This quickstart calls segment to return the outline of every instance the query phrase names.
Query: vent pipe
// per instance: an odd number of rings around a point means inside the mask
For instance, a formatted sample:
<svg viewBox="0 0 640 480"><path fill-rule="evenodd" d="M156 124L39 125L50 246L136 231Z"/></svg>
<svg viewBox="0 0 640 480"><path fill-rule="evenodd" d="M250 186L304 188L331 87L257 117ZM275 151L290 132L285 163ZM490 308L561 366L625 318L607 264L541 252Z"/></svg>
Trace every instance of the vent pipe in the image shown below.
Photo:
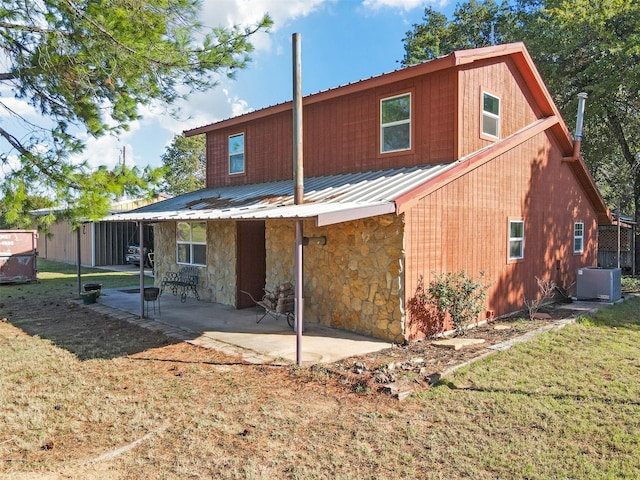
<svg viewBox="0 0 640 480"><path fill-rule="evenodd" d="M573 151L571 156L562 158L565 161L576 161L580 156L581 143L583 130L583 126L585 106L587 95L584 91L578 94L578 106L575 132L573 146Z"/></svg>

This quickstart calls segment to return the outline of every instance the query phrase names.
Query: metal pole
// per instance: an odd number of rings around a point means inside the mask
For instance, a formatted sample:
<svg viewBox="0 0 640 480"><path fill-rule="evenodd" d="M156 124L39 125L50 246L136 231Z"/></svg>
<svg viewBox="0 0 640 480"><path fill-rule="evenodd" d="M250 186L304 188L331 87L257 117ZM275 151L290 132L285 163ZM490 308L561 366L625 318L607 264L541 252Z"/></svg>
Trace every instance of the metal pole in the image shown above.
<svg viewBox="0 0 640 480"><path fill-rule="evenodd" d="M292 42L293 40L293 134L294 186L294 203L299 204L303 203L304 189L303 181L304 177L303 172L303 133L301 71L301 56L300 35L294 32Z"/></svg>
<svg viewBox="0 0 640 480"><path fill-rule="evenodd" d="M295 314L296 348L296 361L298 366L302 366L302 340L303 320L304 304L302 283L303 275L303 245L302 220L296 220L296 243L295 266L296 271L295 294Z"/></svg>
<svg viewBox="0 0 640 480"><path fill-rule="evenodd" d="M78 298L82 298L81 293L82 292L81 285L81 241L80 226L76 229L77 245L77 269L78 291Z"/></svg>
<svg viewBox="0 0 640 480"><path fill-rule="evenodd" d="M304 199L303 172L303 137L301 71L301 59L300 36L297 32L292 35L293 63L293 137L294 201L295 205L302 204ZM304 308L303 301L303 253L302 244L303 240L302 229L302 220L296 220L295 270L295 304L296 358L298 367L302 365L302 338L303 312Z"/></svg>
<svg viewBox="0 0 640 480"><path fill-rule="evenodd" d="M144 224L141 220L139 223L138 221L139 231L139 272L140 276L139 278L140 300L140 318L144 318L144 252Z"/></svg>
<svg viewBox="0 0 640 480"><path fill-rule="evenodd" d="M617 268L621 268L621 202L619 198L618 204L617 227Z"/></svg>

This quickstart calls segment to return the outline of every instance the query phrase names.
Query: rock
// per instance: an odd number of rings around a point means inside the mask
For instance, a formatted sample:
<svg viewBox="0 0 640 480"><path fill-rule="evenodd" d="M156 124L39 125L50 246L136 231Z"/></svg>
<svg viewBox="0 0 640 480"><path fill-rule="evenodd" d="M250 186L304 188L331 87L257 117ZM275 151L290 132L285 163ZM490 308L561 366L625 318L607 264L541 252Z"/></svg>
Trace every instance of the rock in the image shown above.
<svg viewBox="0 0 640 480"><path fill-rule="evenodd" d="M368 370L366 364L360 362L354 362L353 367L353 371L358 374L361 374Z"/></svg>
<svg viewBox="0 0 640 480"><path fill-rule="evenodd" d="M455 350L459 350L464 347L476 345L484 343L485 339L459 338L451 338L453 339L439 340L433 341L432 345L439 347L450 348Z"/></svg>
<svg viewBox="0 0 640 480"><path fill-rule="evenodd" d="M425 377L425 380L432 386L438 383L441 377L441 374L437 373L433 373Z"/></svg>
<svg viewBox="0 0 640 480"><path fill-rule="evenodd" d="M403 383L397 383L393 382L382 387L382 392L386 393L396 398L401 401L405 400L408 397L413 393L412 387Z"/></svg>

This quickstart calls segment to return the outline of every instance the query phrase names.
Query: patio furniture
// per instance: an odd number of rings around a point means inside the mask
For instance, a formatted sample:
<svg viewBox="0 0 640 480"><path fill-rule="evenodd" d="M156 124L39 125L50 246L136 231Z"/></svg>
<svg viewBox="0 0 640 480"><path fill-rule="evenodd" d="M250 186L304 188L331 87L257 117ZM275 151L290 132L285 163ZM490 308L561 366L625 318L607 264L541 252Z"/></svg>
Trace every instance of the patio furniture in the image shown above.
<svg viewBox="0 0 640 480"><path fill-rule="evenodd" d="M160 295L167 289L171 290L174 295L180 294L181 302L185 304L187 296L191 291L197 300L200 300L197 288L199 277L198 269L195 267L181 267L178 272L167 272L165 273L161 282Z"/></svg>
<svg viewBox="0 0 640 480"><path fill-rule="evenodd" d="M271 291L263 289L265 293L260 300L256 300L249 291L239 290L243 293L249 296L256 306L260 308L256 313L256 323L260 323L267 315L277 320L281 317L285 317L290 328L294 328L295 318L294 307L295 303L294 299L293 286L289 283L285 283L277 286Z"/></svg>

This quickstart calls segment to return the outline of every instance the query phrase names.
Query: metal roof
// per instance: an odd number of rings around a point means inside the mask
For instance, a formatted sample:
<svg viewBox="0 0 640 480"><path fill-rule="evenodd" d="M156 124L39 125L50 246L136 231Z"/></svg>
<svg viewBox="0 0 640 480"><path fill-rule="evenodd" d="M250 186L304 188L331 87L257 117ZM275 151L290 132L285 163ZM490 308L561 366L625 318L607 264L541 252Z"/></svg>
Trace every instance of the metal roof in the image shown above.
<svg viewBox="0 0 640 480"><path fill-rule="evenodd" d="M304 204L294 205L293 180L202 189L137 209L127 213L116 214L103 219L107 221L144 221L149 222L172 221L277 219L298 219L315 218L318 226L395 212L396 208L394 199L440 174L456 164L452 163L333 175L306 178L304 182Z"/></svg>

